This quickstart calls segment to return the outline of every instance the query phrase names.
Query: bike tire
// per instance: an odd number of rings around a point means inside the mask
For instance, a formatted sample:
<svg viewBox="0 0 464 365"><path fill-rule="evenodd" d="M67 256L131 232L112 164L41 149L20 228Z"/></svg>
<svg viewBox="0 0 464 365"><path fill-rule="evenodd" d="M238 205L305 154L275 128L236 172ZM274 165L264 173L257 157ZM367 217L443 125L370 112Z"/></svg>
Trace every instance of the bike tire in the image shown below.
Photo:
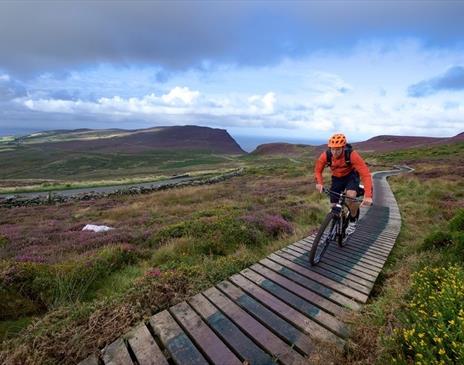
<svg viewBox="0 0 464 365"><path fill-rule="evenodd" d="M314 240L310 251L309 256L310 265L313 266L317 265L330 244L330 234L334 232L332 231L337 228L338 218L331 213L329 213L324 220L320 227L316 236ZM324 233L328 234L324 237Z"/></svg>
<svg viewBox="0 0 464 365"><path fill-rule="evenodd" d="M346 246L347 242L349 237L345 234L348 224L349 221L348 218L345 218L343 222L342 233L341 235L337 235L337 243L339 247L343 247Z"/></svg>

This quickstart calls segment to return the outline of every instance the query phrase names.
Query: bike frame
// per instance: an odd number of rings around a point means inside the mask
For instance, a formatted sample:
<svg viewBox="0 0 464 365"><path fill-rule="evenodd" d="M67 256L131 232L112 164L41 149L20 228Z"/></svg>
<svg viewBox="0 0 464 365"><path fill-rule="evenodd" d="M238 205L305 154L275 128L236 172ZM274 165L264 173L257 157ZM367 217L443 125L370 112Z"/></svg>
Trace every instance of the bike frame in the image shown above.
<svg viewBox="0 0 464 365"><path fill-rule="evenodd" d="M331 212L334 217L338 220L336 235L334 241L341 243L345 237L345 232L348 222L348 218L350 211L346 203L347 199L359 202L359 199L355 198L351 198L347 196L345 192L339 193L324 188L323 192L324 191L328 196L333 195L338 196L339 199L337 203L332 207Z"/></svg>
<svg viewBox="0 0 464 365"><path fill-rule="evenodd" d="M346 243L346 239L345 232L348 225L348 217L350 211L346 203L347 199L353 200L359 202L360 200L356 198L349 198L344 191L342 194L324 188L323 192L330 196L330 195L334 195L338 196L338 202L334 204L321 225L312 245L309 256L310 262L311 265L315 265L320 262L321 259L331 242L336 241L339 247L343 247Z"/></svg>

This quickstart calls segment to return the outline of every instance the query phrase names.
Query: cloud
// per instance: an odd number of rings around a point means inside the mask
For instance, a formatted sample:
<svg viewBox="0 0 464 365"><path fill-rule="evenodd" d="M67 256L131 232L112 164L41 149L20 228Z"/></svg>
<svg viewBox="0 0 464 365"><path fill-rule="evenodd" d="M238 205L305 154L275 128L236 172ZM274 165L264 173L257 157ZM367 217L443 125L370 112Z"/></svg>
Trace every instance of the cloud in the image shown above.
<svg viewBox="0 0 464 365"><path fill-rule="evenodd" d="M274 111L277 99L274 92L269 92L263 95L240 96L233 99L208 97L201 95L199 91L191 90L187 87L176 86L168 92L159 96L152 93L139 98L135 97L125 98L119 96L109 97L103 97L93 101L76 100L19 98L15 101L30 110L48 113L91 114L105 114L110 116L143 117L158 115L208 115L216 117L234 116L238 119L245 119L252 116L254 118L265 115L271 115Z"/></svg>
<svg viewBox="0 0 464 365"><path fill-rule="evenodd" d="M18 97L25 96L26 94L26 90L24 86L19 82L13 79L7 74L0 74L0 101L6 101L11 100Z"/></svg>
<svg viewBox="0 0 464 365"><path fill-rule="evenodd" d="M460 66L455 66L449 68L446 72L441 75L420 82L412 85L408 87L408 95L414 97L422 97L431 95L437 93L441 91L457 91L464 90L464 67Z"/></svg>
<svg viewBox="0 0 464 365"><path fill-rule="evenodd" d="M348 49L360 40L383 37L393 38L413 34L423 39L430 46L457 45L464 37L464 29L461 25L464 3L457 1L344 1L334 2L314 1L310 2L294 1L251 2L237 1L112 1L110 7L106 1L86 1L71 0L62 2L50 1L0 1L0 43L2 47L1 67L15 74L24 74L70 70L103 63L125 66L146 64L157 65L166 70L177 70L195 67L209 69L212 64L264 65L275 64L286 57L300 57L322 49ZM159 73L158 80L164 80L168 74Z"/></svg>
<svg viewBox="0 0 464 365"><path fill-rule="evenodd" d="M254 95L248 98L248 101L250 105L250 112L254 114L258 113L267 114L272 114L274 111L274 106L276 102L276 94L273 92L269 92L264 95Z"/></svg>
<svg viewBox="0 0 464 365"><path fill-rule="evenodd" d="M162 96L161 98L164 102L168 104L175 105L181 103L188 105L192 105L195 99L197 99L200 94L198 91L191 91L186 87L176 87L167 94Z"/></svg>
<svg viewBox="0 0 464 365"><path fill-rule="evenodd" d="M156 75L160 70L159 66L121 68L109 64L63 74L56 79L51 72L20 83L25 89L23 95L0 102L0 132L12 125L44 130L65 124L69 128L140 128L161 125L195 124L224 128L241 128L243 132L265 130L267 134L302 136L324 137L340 129L358 138L381 134L400 134L445 136L461 133L464 108L458 103L459 97L451 98L447 95L434 95L426 99L405 97L404 90L418 80L427 80L427 75L439 75L441 70L448 69L443 65L459 65L462 60L462 52L453 49L437 51L422 47L420 42L404 42L383 48L378 40L373 47L358 46L341 57L338 52L324 52L304 58L287 59L277 65L261 67L243 67L236 65L226 65L210 68L207 73L196 70L172 73L167 81L161 84L156 81ZM0 72L3 85L14 83L14 75Z"/></svg>

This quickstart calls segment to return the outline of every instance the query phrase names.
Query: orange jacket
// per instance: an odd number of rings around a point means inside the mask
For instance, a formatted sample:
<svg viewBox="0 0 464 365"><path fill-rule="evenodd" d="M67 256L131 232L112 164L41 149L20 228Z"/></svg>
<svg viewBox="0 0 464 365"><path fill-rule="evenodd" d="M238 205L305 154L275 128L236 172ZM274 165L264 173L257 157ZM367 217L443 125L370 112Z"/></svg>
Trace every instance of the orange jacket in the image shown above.
<svg viewBox="0 0 464 365"><path fill-rule="evenodd" d="M340 177L348 175L351 171L356 170L359 174L365 190L365 196L372 198L372 180L370 172L366 164L360 155L356 151L352 151L350 159L352 164L346 165L345 161L344 150L338 159L332 154L332 163L330 167L333 176ZM323 185L323 180L322 173L327 163L327 158L325 150L319 157L316 162L314 171L315 177L317 183Z"/></svg>

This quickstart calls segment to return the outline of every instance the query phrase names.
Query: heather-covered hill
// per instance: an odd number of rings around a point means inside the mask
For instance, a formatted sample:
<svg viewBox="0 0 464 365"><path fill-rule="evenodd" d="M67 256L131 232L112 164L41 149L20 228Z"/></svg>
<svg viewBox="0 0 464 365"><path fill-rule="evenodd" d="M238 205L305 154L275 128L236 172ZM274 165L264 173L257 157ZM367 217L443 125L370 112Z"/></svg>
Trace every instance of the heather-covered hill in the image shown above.
<svg viewBox="0 0 464 365"><path fill-rule="evenodd" d="M353 146L357 149L361 151L386 152L419 147L437 146L455 142L464 141L464 132L452 137L433 137L411 136L403 136L383 135L377 136L362 142L353 143Z"/></svg>
<svg viewBox="0 0 464 365"><path fill-rule="evenodd" d="M83 184L98 185L104 180L134 178L144 178L174 175L212 168L216 169L236 167L232 160L246 154L226 130L194 126L174 126L135 130L91 130L87 129L50 131L36 133L21 137L12 137L0 139L0 179L8 182L2 186L11 187L11 183L16 185L36 187L42 181L48 181L52 184L65 185L83 182ZM41 185L39 189L48 188Z"/></svg>
<svg viewBox="0 0 464 365"><path fill-rule="evenodd" d="M230 136L226 130L195 126L173 126L171 127L161 127L128 131L115 129L105 130L94 130L84 129L69 131L54 131L37 133L21 138L15 142L25 145L32 145L43 150L60 150L70 152L99 152L110 153L114 152L137 153L155 150L197 150L206 152L228 154L243 154L244 152L234 139Z"/></svg>
<svg viewBox="0 0 464 365"><path fill-rule="evenodd" d="M458 140L458 135L454 137L446 138L411 136L380 135L372 138L366 141L355 143L352 145L357 149L362 151L385 152L401 149L420 147L450 143Z"/></svg>
<svg viewBox="0 0 464 365"><path fill-rule="evenodd" d="M258 146L252 153L254 155L258 155L262 156L267 155L277 155L281 154L286 155L300 154L306 150L312 148L311 146L307 145L296 144L286 143L269 143L263 144Z"/></svg>
<svg viewBox="0 0 464 365"><path fill-rule="evenodd" d="M457 136L440 138L434 137L406 136L402 136L384 135L376 136L365 141L352 143L353 147L359 151L368 152L388 152L412 148L417 148L431 146L437 146L450 143L464 141L464 132L456 135ZM299 145L284 143L270 143L258 146L252 153L259 155L270 155L277 154L288 155L300 153L306 149L314 149L315 153L319 154L327 148L325 144L317 146L303 145Z"/></svg>

